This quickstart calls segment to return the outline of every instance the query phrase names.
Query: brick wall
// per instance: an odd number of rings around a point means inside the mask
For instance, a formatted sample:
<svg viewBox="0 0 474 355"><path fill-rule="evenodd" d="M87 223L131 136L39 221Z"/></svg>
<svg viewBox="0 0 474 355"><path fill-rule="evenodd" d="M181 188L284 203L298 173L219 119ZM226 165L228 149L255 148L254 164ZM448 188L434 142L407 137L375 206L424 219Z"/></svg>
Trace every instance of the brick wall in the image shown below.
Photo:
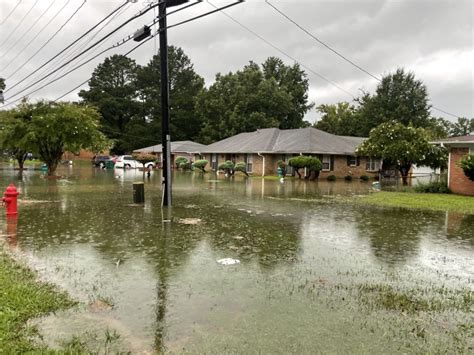
<svg viewBox="0 0 474 355"><path fill-rule="evenodd" d="M462 169L457 165L463 156L469 153L469 148L451 148L450 151L449 181L448 184L452 192L465 195L474 195L474 182L468 179L465 175Z"/></svg>

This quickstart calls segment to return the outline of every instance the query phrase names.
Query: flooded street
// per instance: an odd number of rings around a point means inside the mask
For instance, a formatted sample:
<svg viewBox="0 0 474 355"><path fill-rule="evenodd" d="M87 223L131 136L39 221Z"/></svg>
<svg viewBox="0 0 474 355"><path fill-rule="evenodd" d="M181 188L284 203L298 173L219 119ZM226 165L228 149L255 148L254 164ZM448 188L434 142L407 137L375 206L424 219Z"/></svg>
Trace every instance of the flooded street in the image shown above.
<svg viewBox="0 0 474 355"><path fill-rule="evenodd" d="M474 216L453 213L371 207L333 201L336 195L350 196L368 194L372 184L361 182L316 182L267 180L239 177L227 181L222 175L175 172L174 177L174 205L169 215L161 210L160 172L153 172L150 179L145 178L145 206L132 204L132 183L144 179L140 171L106 170L73 167L57 171L66 178L47 181L37 171L25 172L21 181L13 171L3 170L0 179L4 188L12 180L22 191L17 228L8 226L3 213L1 219L3 239L46 279L59 285L82 303L80 307L50 316L37 322L47 344L55 348L74 335L84 337L94 348L97 335L114 334L116 348L133 352L266 353L362 352L368 353L469 352L473 348ZM240 264L222 265L216 261L224 258L239 259Z"/></svg>

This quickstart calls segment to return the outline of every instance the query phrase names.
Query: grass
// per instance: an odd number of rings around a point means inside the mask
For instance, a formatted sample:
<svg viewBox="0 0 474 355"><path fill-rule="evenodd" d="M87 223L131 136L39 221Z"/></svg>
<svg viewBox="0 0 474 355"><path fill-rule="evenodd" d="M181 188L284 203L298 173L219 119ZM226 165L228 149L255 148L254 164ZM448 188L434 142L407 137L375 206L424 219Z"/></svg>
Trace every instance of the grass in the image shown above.
<svg viewBox="0 0 474 355"><path fill-rule="evenodd" d="M468 214L474 214L474 197L468 196L441 194L425 193L390 192L383 191L358 198L358 203L373 205L378 206L397 207L443 211L450 211Z"/></svg>
<svg viewBox="0 0 474 355"><path fill-rule="evenodd" d="M13 260L4 252L0 250L0 349L7 350L8 348L8 353L45 352L49 350L35 343L30 339L37 334L37 330L33 327L27 325L27 320L37 317L59 310L68 308L76 304L66 294L58 291L53 285L41 282L38 282L34 273L29 269Z"/></svg>

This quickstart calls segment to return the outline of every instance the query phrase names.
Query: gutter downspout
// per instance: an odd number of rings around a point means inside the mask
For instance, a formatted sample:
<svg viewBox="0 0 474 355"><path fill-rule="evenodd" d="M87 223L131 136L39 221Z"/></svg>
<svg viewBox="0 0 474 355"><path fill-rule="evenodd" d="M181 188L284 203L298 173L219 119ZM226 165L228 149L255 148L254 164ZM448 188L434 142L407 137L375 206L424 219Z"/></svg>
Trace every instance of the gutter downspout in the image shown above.
<svg viewBox="0 0 474 355"><path fill-rule="evenodd" d="M263 178L265 175L265 156L264 156L259 152L256 154L261 157L262 157L263 161L262 176Z"/></svg>

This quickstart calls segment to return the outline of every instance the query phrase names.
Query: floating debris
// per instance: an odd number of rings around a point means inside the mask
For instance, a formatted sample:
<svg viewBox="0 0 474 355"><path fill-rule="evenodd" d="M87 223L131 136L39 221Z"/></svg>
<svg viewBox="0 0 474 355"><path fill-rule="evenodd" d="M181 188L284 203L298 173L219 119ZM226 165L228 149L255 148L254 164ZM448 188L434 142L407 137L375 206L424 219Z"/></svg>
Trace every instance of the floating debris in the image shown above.
<svg viewBox="0 0 474 355"><path fill-rule="evenodd" d="M222 265L231 265L240 264L240 260L231 258L225 258L217 260L217 264L218 263Z"/></svg>
<svg viewBox="0 0 474 355"><path fill-rule="evenodd" d="M184 208L190 209L197 208L197 205L193 204L187 204L189 205L185 205Z"/></svg>
<svg viewBox="0 0 474 355"><path fill-rule="evenodd" d="M196 225L201 223L201 219L197 218L183 218L178 220L178 223L189 225Z"/></svg>

